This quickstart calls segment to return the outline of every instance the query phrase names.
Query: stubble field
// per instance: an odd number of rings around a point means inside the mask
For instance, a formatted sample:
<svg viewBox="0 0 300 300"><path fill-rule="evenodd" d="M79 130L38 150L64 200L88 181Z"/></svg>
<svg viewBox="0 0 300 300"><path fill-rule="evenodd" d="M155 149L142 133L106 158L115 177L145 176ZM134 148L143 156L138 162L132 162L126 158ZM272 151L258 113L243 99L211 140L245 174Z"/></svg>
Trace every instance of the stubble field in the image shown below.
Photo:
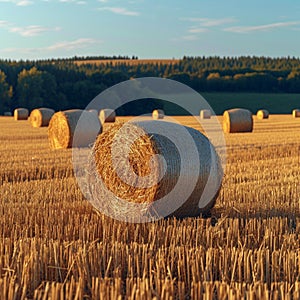
<svg viewBox="0 0 300 300"><path fill-rule="evenodd" d="M169 219L147 224L132 224L122 223L101 215L84 199L73 175L71 149L50 151L47 137L47 128L33 129L27 121L15 121L9 117L0 117L0 273L0 299L247 299L300 299L300 119L294 119L289 115L271 115L268 120L258 120L254 117L254 133L225 135L227 146L227 165L221 191L211 216L207 218ZM177 117L177 121L200 130L192 117Z"/></svg>

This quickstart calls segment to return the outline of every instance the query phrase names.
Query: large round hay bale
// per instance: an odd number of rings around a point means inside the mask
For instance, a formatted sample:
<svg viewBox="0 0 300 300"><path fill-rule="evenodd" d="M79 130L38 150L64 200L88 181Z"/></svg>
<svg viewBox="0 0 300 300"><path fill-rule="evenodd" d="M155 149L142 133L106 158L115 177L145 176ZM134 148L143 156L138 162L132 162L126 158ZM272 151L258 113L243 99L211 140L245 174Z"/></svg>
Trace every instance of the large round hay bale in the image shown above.
<svg viewBox="0 0 300 300"><path fill-rule="evenodd" d="M103 124L109 122L115 122L116 114L114 110L112 109L102 109L101 111L100 109L99 117L101 124Z"/></svg>
<svg viewBox="0 0 300 300"><path fill-rule="evenodd" d="M295 109L292 111L292 115L295 119L296 118L300 117L300 109Z"/></svg>
<svg viewBox="0 0 300 300"><path fill-rule="evenodd" d="M41 127L48 126L51 118L55 112L53 109L47 108L37 108L39 109L35 109L30 113L30 117L29 117L31 125L34 127Z"/></svg>
<svg viewBox="0 0 300 300"><path fill-rule="evenodd" d="M164 111L160 109L155 109L157 110L153 110L152 115L152 117L154 120L163 119L165 115Z"/></svg>
<svg viewBox="0 0 300 300"><path fill-rule="evenodd" d="M143 215L187 217L197 216L202 213L207 213L214 205L219 192L223 174L222 167L218 156L209 140L197 130L177 124L167 122L145 121L137 121L132 123L117 123L98 136L90 156L90 168L88 172L88 193L92 202L99 210L116 218L130 220L135 217L137 203L143 205ZM160 200L168 194L169 202L160 203ZM153 133L158 126L160 131L166 133L169 138L157 132ZM149 131L149 126L155 130ZM164 158L165 162L160 158Z"/></svg>
<svg viewBox="0 0 300 300"><path fill-rule="evenodd" d="M204 109L200 111L200 118L203 119L210 119L211 117L211 111L207 109Z"/></svg>
<svg viewBox="0 0 300 300"><path fill-rule="evenodd" d="M253 119L252 114L249 110L245 109L237 108L235 109L231 109L224 112L223 117L223 131L226 133L251 132L252 132L253 128Z"/></svg>
<svg viewBox="0 0 300 300"><path fill-rule="evenodd" d="M101 128L98 116L91 112L75 109L73 110L61 111L54 114L51 119L49 123L48 132L48 137L51 149L71 148L72 146L79 147L86 147L94 142L94 138L101 130ZM73 145L73 139L76 126L81 116L82 116L80 123L82 125L78 128L76 130L80 130L80 132L77 131L77 136L76 145Z"/></svg>
<svg viewBox="0 0 300 300"><path fill-rule="evenodd" d="M269 117L269 112L267 110L263 109L259 110L258 110L256 115L257 117L257 119L268 119Z"/></svg>
<svg viewBox="0 0 300 300"><path fill-rule="evenodd" d="M17 120L27 120L28 118L29 113L28 109L24 108L18 108L14 110L14 119Z"/></svg>

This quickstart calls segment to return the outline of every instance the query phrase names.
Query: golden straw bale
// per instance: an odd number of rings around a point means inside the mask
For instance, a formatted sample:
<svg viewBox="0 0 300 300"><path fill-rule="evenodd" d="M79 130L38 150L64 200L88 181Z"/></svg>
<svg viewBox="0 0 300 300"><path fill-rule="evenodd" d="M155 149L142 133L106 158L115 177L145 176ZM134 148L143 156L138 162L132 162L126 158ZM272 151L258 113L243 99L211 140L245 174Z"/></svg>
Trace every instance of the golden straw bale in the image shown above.
<svg viewBox="0 0 300 300"><path fill-rule="evenodd" d="M211 117L211 111L207 109L204 109L200 111L200 118L203 119L210 119Z"/></svg>
<svg viewBox="0 0 300 300"><path fill-rule="evenodd" d="M300 109L295 109L292 111L292 115L295 119L296 118L300 117Z"/></svg>
<svg viewBox="0 0 300 300"><path fill-rule="evenodd" d="M155 109L157 110L153 110L152 115L152 117L154 120L163 119L165 115L164 111L160 109Z"/></svg>
<svg viewBox="0 0 300 300"><path fill-rule="evenodd" d="M269 112L267 110L263 109L259 110L257 112L257 119L268 119L269 117Z"/></svg>
<svg viewBox="0 0 300 300"><path fill-rule="evenodd" d="M43 127L48 126L51 118L55 112L53 109L47 108L37 108L39 109L34 109L30 114L30 122L33 127Z"/></svg>
<svg viewBox="0 0 300 300"><path fill-rule="evenodd" d="M18 108L14 110L14 119L17 120L27 120L28 118L29 113L28 109L24 108Z"/></svg>
<svg viewBox="0 0 300 300"><path fill-rule="evenodd" d="M77 133L78 139L75 146L78 147L86 147L93 143L95 137L101 130L101 128L98 116L91 112L75 109L73 110L61 111L54 114L51 119L49 124L48 131L48 138L52 149L70 148L75 145L73 145L73 140L75 129L81 131ZM80 123L81 124L80 128L76 128L76 126L81 116L82 116Z"/></svg>
<svg viewBox="0 0 300 300"><path fill-rule="evenodd" d="M253 131L253 119L252 114L250 111L246 109L237 108L235 109L231 109L224 112L223 117L223 131L226 133L251 132Z"/></svg>
<svg viewBox="0 0 300 300"><path fill-rule="evenodd" d="M101 111L100 109L99 117L101 124L103 124L109 122L115 122L116 114L114 110L110 109L102 109Z"/></svg>
<svg viewBox="0 0 300 300"><path fill-rule="evenodd" d="M180 203L175 211L162 216L188 217L197 216L202 213L207 213L214 205L220 189L223 173L219 157L209 140L197 130L177 124L168 122L144 121L138 121L127 123L117 123L98 136L90 156L90 166L88 184L90 198L96 207L103 207L102 212L113 215L117 218L121 216L133 216L136 208L131 205L143 204L145 215L162 215L155 207L157 201L172 192L176 191L171 197L171 202L168 202L168 207ZM160 126L164 132L171 134L172 139L158 133L149 132L148 127ZM190 192L186 197L182 196L190 188ZM195 161L199 161L199 168L195 167ZM206 197L201 198L205 191ZM186 135L178 134L183 131ZM180 153L184 153L183 158Z"/></svg>

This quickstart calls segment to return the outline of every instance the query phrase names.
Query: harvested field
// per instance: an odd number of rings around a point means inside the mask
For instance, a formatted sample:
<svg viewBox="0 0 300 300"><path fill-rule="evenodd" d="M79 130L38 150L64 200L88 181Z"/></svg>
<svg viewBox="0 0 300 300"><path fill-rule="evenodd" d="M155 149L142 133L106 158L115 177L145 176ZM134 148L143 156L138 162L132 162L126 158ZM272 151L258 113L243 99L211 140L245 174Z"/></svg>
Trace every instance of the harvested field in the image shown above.
<svg viewBox="0 0 300 300"><path fill-rule="evenodd" d="M212 299L300 299L300 120L289 115L271 115L268 119L260 120L253 116L254 126L252 133L225 134L227 146L227 164L221 191L209 218L200 217L178 220L174 218L143 224L122 223L101 215L83 197L74 177L72 165L72 149L50 150L46 128L32 128L29 122L15 122L13 117L0 117L0 198L0 299ZM184 125L203 131L193 117L182 117L173 117ZM201 121L209 124L216 117ZM117 117L117 121L130 119Z"/></svg>

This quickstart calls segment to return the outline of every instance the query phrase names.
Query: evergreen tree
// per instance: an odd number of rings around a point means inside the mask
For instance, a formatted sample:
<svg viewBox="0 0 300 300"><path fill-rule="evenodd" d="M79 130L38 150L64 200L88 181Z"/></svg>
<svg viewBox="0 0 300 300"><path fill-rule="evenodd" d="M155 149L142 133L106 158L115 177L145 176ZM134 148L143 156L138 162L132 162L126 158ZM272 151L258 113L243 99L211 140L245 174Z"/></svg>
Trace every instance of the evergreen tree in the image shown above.
<svg viewBox="0 0 300 300"><path fill-rule="evenodd" d="M9 111L10 109L10 88L7 82L6 81L6 76L4 72L0 70L0 112L2 115L4 111Z"/></svg>

